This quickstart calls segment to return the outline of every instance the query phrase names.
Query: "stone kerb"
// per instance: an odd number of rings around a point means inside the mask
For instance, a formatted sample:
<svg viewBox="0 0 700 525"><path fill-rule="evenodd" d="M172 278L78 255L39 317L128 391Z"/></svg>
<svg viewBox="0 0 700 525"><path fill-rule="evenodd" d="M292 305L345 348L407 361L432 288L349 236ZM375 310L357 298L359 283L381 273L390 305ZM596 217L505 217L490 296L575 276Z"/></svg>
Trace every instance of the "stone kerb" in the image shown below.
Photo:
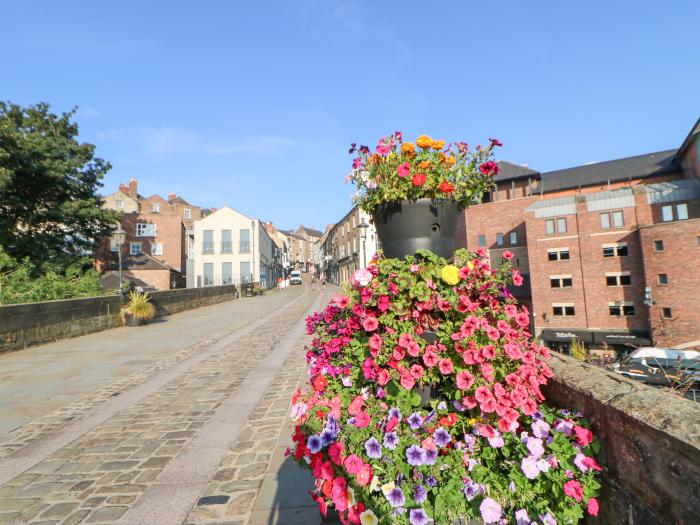
<svg viewBox="0 0 700 525"><path fill-rule="evenodd" d="M544 391L548 401L557 406L578 408L591 420L594 432L601 440L601 463L605 466L604 489L601 499L600 515L605 517L606 523L665 523L684 524L697 523L697 504L700 499L700 405L669 392L638 383L602 369L557 354L552 356L551 364L555 377Z"/></svg>

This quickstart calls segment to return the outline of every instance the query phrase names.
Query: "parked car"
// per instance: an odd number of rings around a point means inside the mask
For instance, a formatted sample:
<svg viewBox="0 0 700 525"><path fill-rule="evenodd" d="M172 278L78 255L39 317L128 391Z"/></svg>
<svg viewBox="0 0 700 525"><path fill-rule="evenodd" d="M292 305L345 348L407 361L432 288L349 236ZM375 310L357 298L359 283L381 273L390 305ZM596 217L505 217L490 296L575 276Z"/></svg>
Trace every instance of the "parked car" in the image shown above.
<svg viewBox="0 0 700 525"><path fill-rule="evenodd" d="M300 271L292 271L290 274L290 283L293 285L301 285L302 283L302 275Z"/></svg>
<svg viewBox="0 0 700 525"><path fill-rule="evenodd" d="M619 362L613 365L614 372L624 376L650 384L659 385L667 385L674 382L685 382L690 380L696 384L700 383L700 352L692 350L682 350L670 348L640 347Z"/></svg>

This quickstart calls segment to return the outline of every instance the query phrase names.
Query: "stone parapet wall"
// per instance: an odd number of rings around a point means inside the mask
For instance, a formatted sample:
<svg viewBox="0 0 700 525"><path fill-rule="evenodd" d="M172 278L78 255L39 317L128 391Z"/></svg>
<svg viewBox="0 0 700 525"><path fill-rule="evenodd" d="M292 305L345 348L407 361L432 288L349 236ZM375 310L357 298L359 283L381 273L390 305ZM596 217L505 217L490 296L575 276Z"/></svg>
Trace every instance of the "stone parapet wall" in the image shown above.
<svg viewBox="0 0 700 525"><path fill-rule="evenodd" d="M550 360L555 377L544 391L548 401L563 408L578 408L591 420L595 435L600 439L602 447L600 459L605 468L604 485L601 501L600 519L595 523L626 524L697 524L700 496L700 404L674 395L667 390L654 388L555 353Z"/></svg>
<svg viewBox="0 0 700 525"><path fill-rule="evenodd" d="M20 349L29 346L82 335L120 326L121 297L116 295L87 298L0 306L0 352ZM201 288L168 290L150 294L160 316L168 315L187 310L231 300L237 297L237 289L234 285Z"/></svg>

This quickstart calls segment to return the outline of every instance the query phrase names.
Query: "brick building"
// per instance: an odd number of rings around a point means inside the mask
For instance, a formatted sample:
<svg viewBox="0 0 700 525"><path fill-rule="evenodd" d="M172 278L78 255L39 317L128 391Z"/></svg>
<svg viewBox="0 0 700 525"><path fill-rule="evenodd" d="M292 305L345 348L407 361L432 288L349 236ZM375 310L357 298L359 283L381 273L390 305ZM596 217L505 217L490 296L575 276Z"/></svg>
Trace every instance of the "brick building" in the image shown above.
<svg viewBox="0 0 700 525"><path fill-rule="evenodd" d="M188 262L193 241L193 222L203 217L202 208L190 204L175 194L170 194L166 200L157 194L146 198L138 193L138 183L134 178L127 184L121 184L118 191L103 198L103 206L122 212L120 226L127 233L122 249L122 268L125 279L134 278L146 283L152 288L159 290L185 286ZM102 240L96 251L95 257L97 270L107 273L116 271L118 263L117 246L113 239L107 238Z"/></svg>
<svg viewBox="0 0 700 525"><path fill-rule="evenodd" d="M698 133L700 128L697 124L679 149L660 152L543 173L524 166L501 162L494 190L479 204L466 211L468 249L485 248L494 262L499 261L504 250L514 253L513 262L525 277L524 285L513 291L531 309L533 333L551 347L567 351L573 339L582 342L589 348L628 351L631 345L700 346L700 277L687 269L700 267L700 177Z"/></svg>
<svg viewBox="0 0 700 525"><path fill-rule="evenodd" d="M323 235L322 231L307 227L302 224L294 231L282 231L289 238L289 248L291 268L308 272L314 272L319 268L321 260L319 240Z"/></svg>

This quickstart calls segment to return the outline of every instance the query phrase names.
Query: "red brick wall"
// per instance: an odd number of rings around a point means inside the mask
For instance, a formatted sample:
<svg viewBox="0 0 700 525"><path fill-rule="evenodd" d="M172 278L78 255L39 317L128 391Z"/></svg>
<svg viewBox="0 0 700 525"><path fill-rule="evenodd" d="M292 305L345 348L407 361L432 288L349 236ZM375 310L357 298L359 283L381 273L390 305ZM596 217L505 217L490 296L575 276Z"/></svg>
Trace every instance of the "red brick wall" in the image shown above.
<svg viewBox="0 0 700 525"><path fill-rule="evenodd" d="M651 287L654 304L650 310L650 318L654 343L658 345L670 346L700 339L700 262L700 248L698 238L700 234L700 219L696 218L691 220L663 223L641 228L640 233L646 271L646 286ZM655 252L653 240L663 240L664 252ZM658 285L658 276L661 272L668 275L668 285ZM672 319L664 319L661 312L663 307L672 308Z"/></svg>
<svg viewBox="0 0 700 525"><path fill-rule="evenodd" d="M153 286L158 290L167 290L171 289L171 272L168 270L125 270L124 274L141 280Z"/></svg>

